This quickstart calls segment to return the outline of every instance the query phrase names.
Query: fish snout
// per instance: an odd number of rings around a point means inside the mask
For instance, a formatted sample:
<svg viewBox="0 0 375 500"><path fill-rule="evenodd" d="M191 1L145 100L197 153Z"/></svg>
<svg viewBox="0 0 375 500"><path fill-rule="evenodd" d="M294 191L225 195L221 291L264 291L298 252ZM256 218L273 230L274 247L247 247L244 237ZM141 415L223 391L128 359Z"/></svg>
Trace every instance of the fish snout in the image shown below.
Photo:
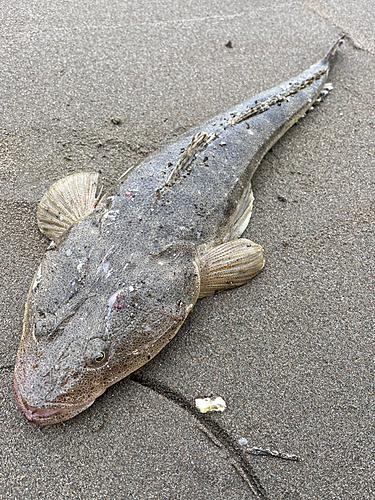
<svg viewBox="0 0 375 500"><path fill-rule="evenodd" d="M31 423L41 425L47 425L60 423L71 418L80 413L92 405L96 399L98 397L105 392L106 388L104 388L97 392L93 398L82 404L56 403L43 403L38 407L30 405L24 398L19 390L16 379L14 381L14 392L17 406L21 414Z"/></svg>
<svg viewBox="0 0 375 500"><path fill-rule="evenodd" d="M49 407L45 408L41 407L40 408L29 405L20 392L17 383L14 379L14 390L16 402L18 408L20 412L29 422L38 424L49 423L49 418L56 414L62 412L63 408L57 406L53 407Z"/></svg>
<svg viewBox="0 0 375 500"><path fill-rule="evenodd" d="M30 422L33 423L40 423L40 418L50 417L50 416L55 414L61 410L58 408L53 408L41 409L30 407L28 407L28 408L24 413L25 418Z"/></svg>

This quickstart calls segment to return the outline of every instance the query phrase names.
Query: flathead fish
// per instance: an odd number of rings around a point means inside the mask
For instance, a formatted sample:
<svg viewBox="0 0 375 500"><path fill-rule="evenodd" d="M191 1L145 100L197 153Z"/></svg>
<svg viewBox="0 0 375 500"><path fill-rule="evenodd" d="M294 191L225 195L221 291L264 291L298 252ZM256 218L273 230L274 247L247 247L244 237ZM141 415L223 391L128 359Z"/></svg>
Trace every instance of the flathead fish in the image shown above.
<svg viewBox="0 0 375 500"><path fill-rule="evenodd" d="M327 80L329 69L340 38L321 60L300 75L254 97L181 136L174 142L126 173L116 187L104 197L97 193L98 175L94 173L74 174L55 183L42 198L38 208L38 226L52 241L32 282L26 304L22 337L16 360L14 386L18 408L28 421L43 425L61 422L74 416L90 406L108 387L148 362L174 337L198 299L214 292L243 285L260 271L264 264L262 247L241 236L249 223L253 200L251 178L265 153L312 105L319 96Z"/></svg>

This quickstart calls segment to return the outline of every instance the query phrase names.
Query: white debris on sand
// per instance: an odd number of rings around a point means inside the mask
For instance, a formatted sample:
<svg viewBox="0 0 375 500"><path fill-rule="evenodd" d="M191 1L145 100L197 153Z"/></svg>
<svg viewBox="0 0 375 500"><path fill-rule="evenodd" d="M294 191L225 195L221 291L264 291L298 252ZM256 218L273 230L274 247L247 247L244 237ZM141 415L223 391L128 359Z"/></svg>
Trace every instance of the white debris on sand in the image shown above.
<svg viewBox="0 0 375 500"><path fill-rule="evenodd" d="M212 412L217 411L223 412L226 408L227 407L225 401L220 397L214 397L212 398L201 398L195 399L195 405L198 410L202 413Z"/></svg>

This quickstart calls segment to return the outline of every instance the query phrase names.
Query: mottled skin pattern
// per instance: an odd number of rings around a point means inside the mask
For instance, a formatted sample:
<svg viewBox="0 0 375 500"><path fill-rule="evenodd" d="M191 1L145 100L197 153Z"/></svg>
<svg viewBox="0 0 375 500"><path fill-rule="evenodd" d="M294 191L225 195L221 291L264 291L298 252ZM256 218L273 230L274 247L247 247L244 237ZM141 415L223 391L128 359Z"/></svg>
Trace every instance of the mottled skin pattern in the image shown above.
<svg viewBox="0 0 375 500"><path fill-rule="evenodd" d="M92 404L105 389L141 366L154 356L173 338L197 300L200 292L200 257L211 248L231 239L238 238L247 225L233 232L234 223L241 215L251 179L261 159L270 148L306 111L318 96L327 78L329 65L337 46L337 42L321 61L302 74L239 105L180 137L175 143L163 149L131 171L95 211L90 216L74 225L45 255L30 290L26 306L23 334L15 366L15 394L19 410L31 422L44 425L60 422L74 416ZM194 134L201 131L216 135L210 143L202 143L170 185L166 184L183 153L188 147ZM249 108L267 100L274 103L267 109L242 120ZM275 99L296 83L300 89L287 98ZM237 123L229 124L235 116Z"/></svg>

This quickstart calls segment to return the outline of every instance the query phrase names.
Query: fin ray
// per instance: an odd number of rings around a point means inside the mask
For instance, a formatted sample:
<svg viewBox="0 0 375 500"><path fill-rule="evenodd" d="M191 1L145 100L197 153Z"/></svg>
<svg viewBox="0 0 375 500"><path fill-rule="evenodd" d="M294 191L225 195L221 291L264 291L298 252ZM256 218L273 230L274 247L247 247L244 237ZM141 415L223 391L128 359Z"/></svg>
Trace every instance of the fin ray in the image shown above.
<svg viewBox="0 0 375 500"><path fill-rule="evenodd" d="M96 196L99 175L96 173L89 173L85 172L71 175L59 180L50 187L43 197L39 204L37 212L38 225L41 232L45 234L51 240L55 241L67 230L79 220L84 218L94 210L98 203L100 198L101 192Z"/></svg>
<svg viewBox="0 0 375 500"><path fill-rule="evenodd" d="M246 229L249 223L251 217L254 199L252 190L251 183L245 191L241 200L233 217L230 228L228 230L223 239L223 242L231 241L241 237L241 236Z"/></svg>
<svg viewBox="0 0 375 500"><path fill-rule="evenodd" d="M264 267L263 251L262 247L244 238L224 243L213 248L201 257L200 262L200 277L201 285L199 298L210 295L217 290L224 290L240 286L244 284L256 275Z"/></svg>

